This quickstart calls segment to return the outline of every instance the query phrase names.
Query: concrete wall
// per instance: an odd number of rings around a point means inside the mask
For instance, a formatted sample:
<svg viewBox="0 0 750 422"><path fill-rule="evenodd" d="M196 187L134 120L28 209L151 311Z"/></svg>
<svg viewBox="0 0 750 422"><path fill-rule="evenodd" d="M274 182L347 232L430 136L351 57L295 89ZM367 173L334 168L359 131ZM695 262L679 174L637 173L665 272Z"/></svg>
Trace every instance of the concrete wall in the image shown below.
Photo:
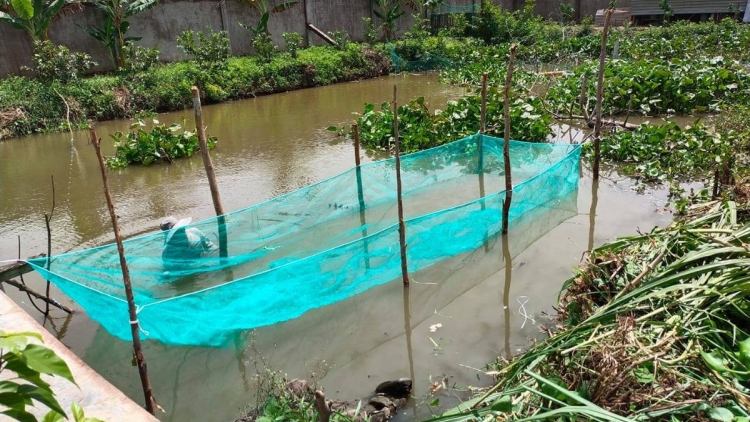
<svg viewBox="0 0 750 422"><path fill-rule="evenodd" d="M204 30L208 25L214 30L228 30L232 54L239 55L251 54L253 50L249 31L239 26L238 22L252 24L257 22L259 17L257 12L236 0L161 0L157 6L130 19L131 27L128 35L142 37L138 44L149 47L159 47L161 60L166 61L181 60L187 58L177 47L176 37L184 30ZM373 0L299 0L299 4L291 9L271 16L269 27L274 43L283 47L282 32L299 32L309 44L319 45L325 42L306 28L306 21L325 32L340 30L347 31L354 41L364 41L362 17L371 17L376 25L380 23L372 12ZM100 25L104 18L102 12L92 7L86 7L81 11L64 15L54 21L50 27L50 37L53 42L67 46L73 51L86 51L100 64L94 71L105 71L113 68L105 48L77 25L90 26ZM0 76L25 73L20 69L24 66L31 66L32 46L28 34L5 24L0 24ZM560 2L579 2L582 16L594 15L597 10L607 6L610 0L537 0L536 13L549 18L557 17ZM403 34L413 23L413 11L404 5L405 14L398 22L398 34ZM523 7L524 0L493 0L507 10ZM468 5L479 2L479 0L447 0L451 5ZM617 7L628 7L630 0L620 0Z"/></svg>

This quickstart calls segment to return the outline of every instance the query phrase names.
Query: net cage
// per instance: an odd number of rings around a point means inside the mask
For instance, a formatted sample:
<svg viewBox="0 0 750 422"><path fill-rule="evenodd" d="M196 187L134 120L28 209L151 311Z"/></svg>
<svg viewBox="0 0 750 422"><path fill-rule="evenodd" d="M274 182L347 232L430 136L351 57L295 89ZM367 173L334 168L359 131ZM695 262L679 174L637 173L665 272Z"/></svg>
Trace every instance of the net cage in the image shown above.
<svg viewBox="0 0 750 422"><path fill-rule="evenodd" d="M181 227L127 239L123 243L130 272L142 339L153 339L165 344L219 347L231 345L243 331L297 318L309 310L338 302L385 283L400 280L401 272L394 158L359 166L317 183L221 217L210 218ZM418 272L446 260L473 251L495 238L500 231L504 190L503 139L481 135L474 135L435 148L402 156L401 169L409 272ZM112 335L124 340L131 340L128 310L116 244L107 245L29 261L33 268L55 284ZM511 223L534 209L560 201L578 188L580 145L509 142L514 188L509 217ZM167 253L171 240L193 231L220 245L195 256L188 251Z"/></svg>

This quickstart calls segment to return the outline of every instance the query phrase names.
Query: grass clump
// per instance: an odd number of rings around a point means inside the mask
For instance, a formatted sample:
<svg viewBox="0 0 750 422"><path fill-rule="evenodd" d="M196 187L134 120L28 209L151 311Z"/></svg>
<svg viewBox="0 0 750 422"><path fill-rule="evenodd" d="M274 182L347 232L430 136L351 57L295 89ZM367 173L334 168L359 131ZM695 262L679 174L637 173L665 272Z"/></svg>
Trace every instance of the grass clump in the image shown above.
<svg viewBox="0 0 750 422"><path fill-rule="evenodd" d="M620 421L653 420L659 421L716 420L738 421L747 420L750 403L750 384L746 369L749 363L748 344L750 321L748 273L750 266L750 211L732 202L715 202L692 209L694 217L645 234L617 239L593 251L585 265L565 284L559 307L559 324L550 335L510 362L499 361L491 366L499 373L497 384L479 398L431 421L473 421L492 416L516 420L541 420Z"/></svg>

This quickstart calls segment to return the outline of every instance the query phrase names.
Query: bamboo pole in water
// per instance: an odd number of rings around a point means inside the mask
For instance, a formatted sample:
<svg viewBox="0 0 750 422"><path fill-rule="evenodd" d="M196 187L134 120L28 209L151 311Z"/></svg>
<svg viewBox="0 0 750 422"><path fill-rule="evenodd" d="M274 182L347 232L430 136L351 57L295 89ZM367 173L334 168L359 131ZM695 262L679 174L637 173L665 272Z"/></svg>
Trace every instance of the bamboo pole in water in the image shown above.
<svg viewBox="0 0 750 422"><path fill-rule="evenodd" d="M487 74L485 71L482 75L481 104L481 109L480 132L478 144L478 166L479 182L480 198L484 198L485 194L483 162L483 151L484 135L486 131L486 113L487 91ZM484 209L484 203L482 200L482 209Z"/></svg>
<svg viewBox="0 0 750 422"><path fill-rule="evenodd" d="M220 257L224 258L228 256L228 245L226 227L226 223L215 173L208 146L202 112L199 89L195 86L191 88L196 125L196 129L199 141L202 158L209 182L209 185L216 214L218 216Z"/></svg>
<svg viewBox="0 0 750 422"><path fill-rule="evenodd" d="M503 152L504 160L505 192L506 190L505 200L503 204L502 229L502 235L508 234L509 212L512 199L512 181L510 157L509 146L511 134L510 101L510 87L514 65L516 46L514 43L510 48L510 57L506 74L506 80L504 92L504 111L505 119L504 142Z"/></svg>
<svg viewBox="0 0 750 422"><path fill-rule="evenodd" d="M133 347L143 389L146 409L149 413L154 414L156 405L148 375L146 361L142 349L139 332L139 321L138 321L128 266L125 258L125 254L121 235L112 199L110 193L105 165L100 146L100 141L94 129L91 125L89 129L91 140L95 149L101 171L104 193L112 223L115 238L117 246L125 290L129 313Z"/></svg>
<svg viewBox="0 0 750 422"><path fill-rule="evenodd" d="M593 176L594 180L598 180L599 176L600 160L600 153L602 118L603 86L604 69L605 65L606 55L607 39L610 20L613 10L609 8L606 13L602 36L602 41L599 61L599 65L597 85L597 98L595 115L594 148L595 150L594 155Z"/></svg>
<svg viewBox="0 0 750 422"><path fill-rule="evenodd" d="M406 254L405 229L403 210L401 174L400 157L400 150L398 124L397 88L394 84L393 95L394 127L395 155L396 178L397 184L397 197L399 228L399 236L401 259L401 263L403 283L404 287L410 287Z"/></svg>
<svg viewBox="0 0 750 422"><path fill-rule="evenodd" d="M362 235L364 240L365 260L365 265L366 269L370 268L369 252L367 236L368 236L366 225L366 216L361 172L360 163L361 165L360 156L360 140L358 123L355 121L352 128L354 138L356 173L359 207L360 221L362 229Z"/></svg>

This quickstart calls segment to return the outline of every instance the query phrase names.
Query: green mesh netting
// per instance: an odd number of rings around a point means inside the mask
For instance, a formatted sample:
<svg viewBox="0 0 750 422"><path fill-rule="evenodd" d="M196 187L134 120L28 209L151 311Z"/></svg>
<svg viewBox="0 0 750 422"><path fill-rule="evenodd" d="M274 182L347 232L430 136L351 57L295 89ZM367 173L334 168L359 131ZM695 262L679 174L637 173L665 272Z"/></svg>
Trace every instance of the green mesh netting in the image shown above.
<svg viewBox="0 0 750 422"><path fill-rule="evenodd" d="M441 70L450 68L453 64L453 62L445 57L427 52L423 53L417 60L408 60L400 56L392 44L388 44L389 54L394 67L395 73L408 72L421 72L435 70Z"/></svg>
<svg viewBox="0 0 750 422"><path fill-rule="evenodd" d="M226 257L219 256L219 247L206 255L178 261L165 261L162 255L167 231L127 239L124 244L144 339L154 339L170 345L228 346L241 331L296 318L307 311L342 300L379 285L401 278L394 159L366 164L310 186L218 218L207 219L176 230L198 229L218 244L220 229L227 231ZM420 271L446 259L476 250L499 233L504 195L502 139L476 135L441 146L402 157L402 177L409 270ZM29 261L33 267L84 308L105 330L126 341L131 335L117 247L113 244L52 257L49 263L44 258ZM510 221L542 205L562 198L577 189L580 154L579 145L539 144L511 141L510 149L514 190ZM493 193L480 198L478 165L481 161L485 192ZM483 146L482 161L478 154L480 138Z"/></svg>

